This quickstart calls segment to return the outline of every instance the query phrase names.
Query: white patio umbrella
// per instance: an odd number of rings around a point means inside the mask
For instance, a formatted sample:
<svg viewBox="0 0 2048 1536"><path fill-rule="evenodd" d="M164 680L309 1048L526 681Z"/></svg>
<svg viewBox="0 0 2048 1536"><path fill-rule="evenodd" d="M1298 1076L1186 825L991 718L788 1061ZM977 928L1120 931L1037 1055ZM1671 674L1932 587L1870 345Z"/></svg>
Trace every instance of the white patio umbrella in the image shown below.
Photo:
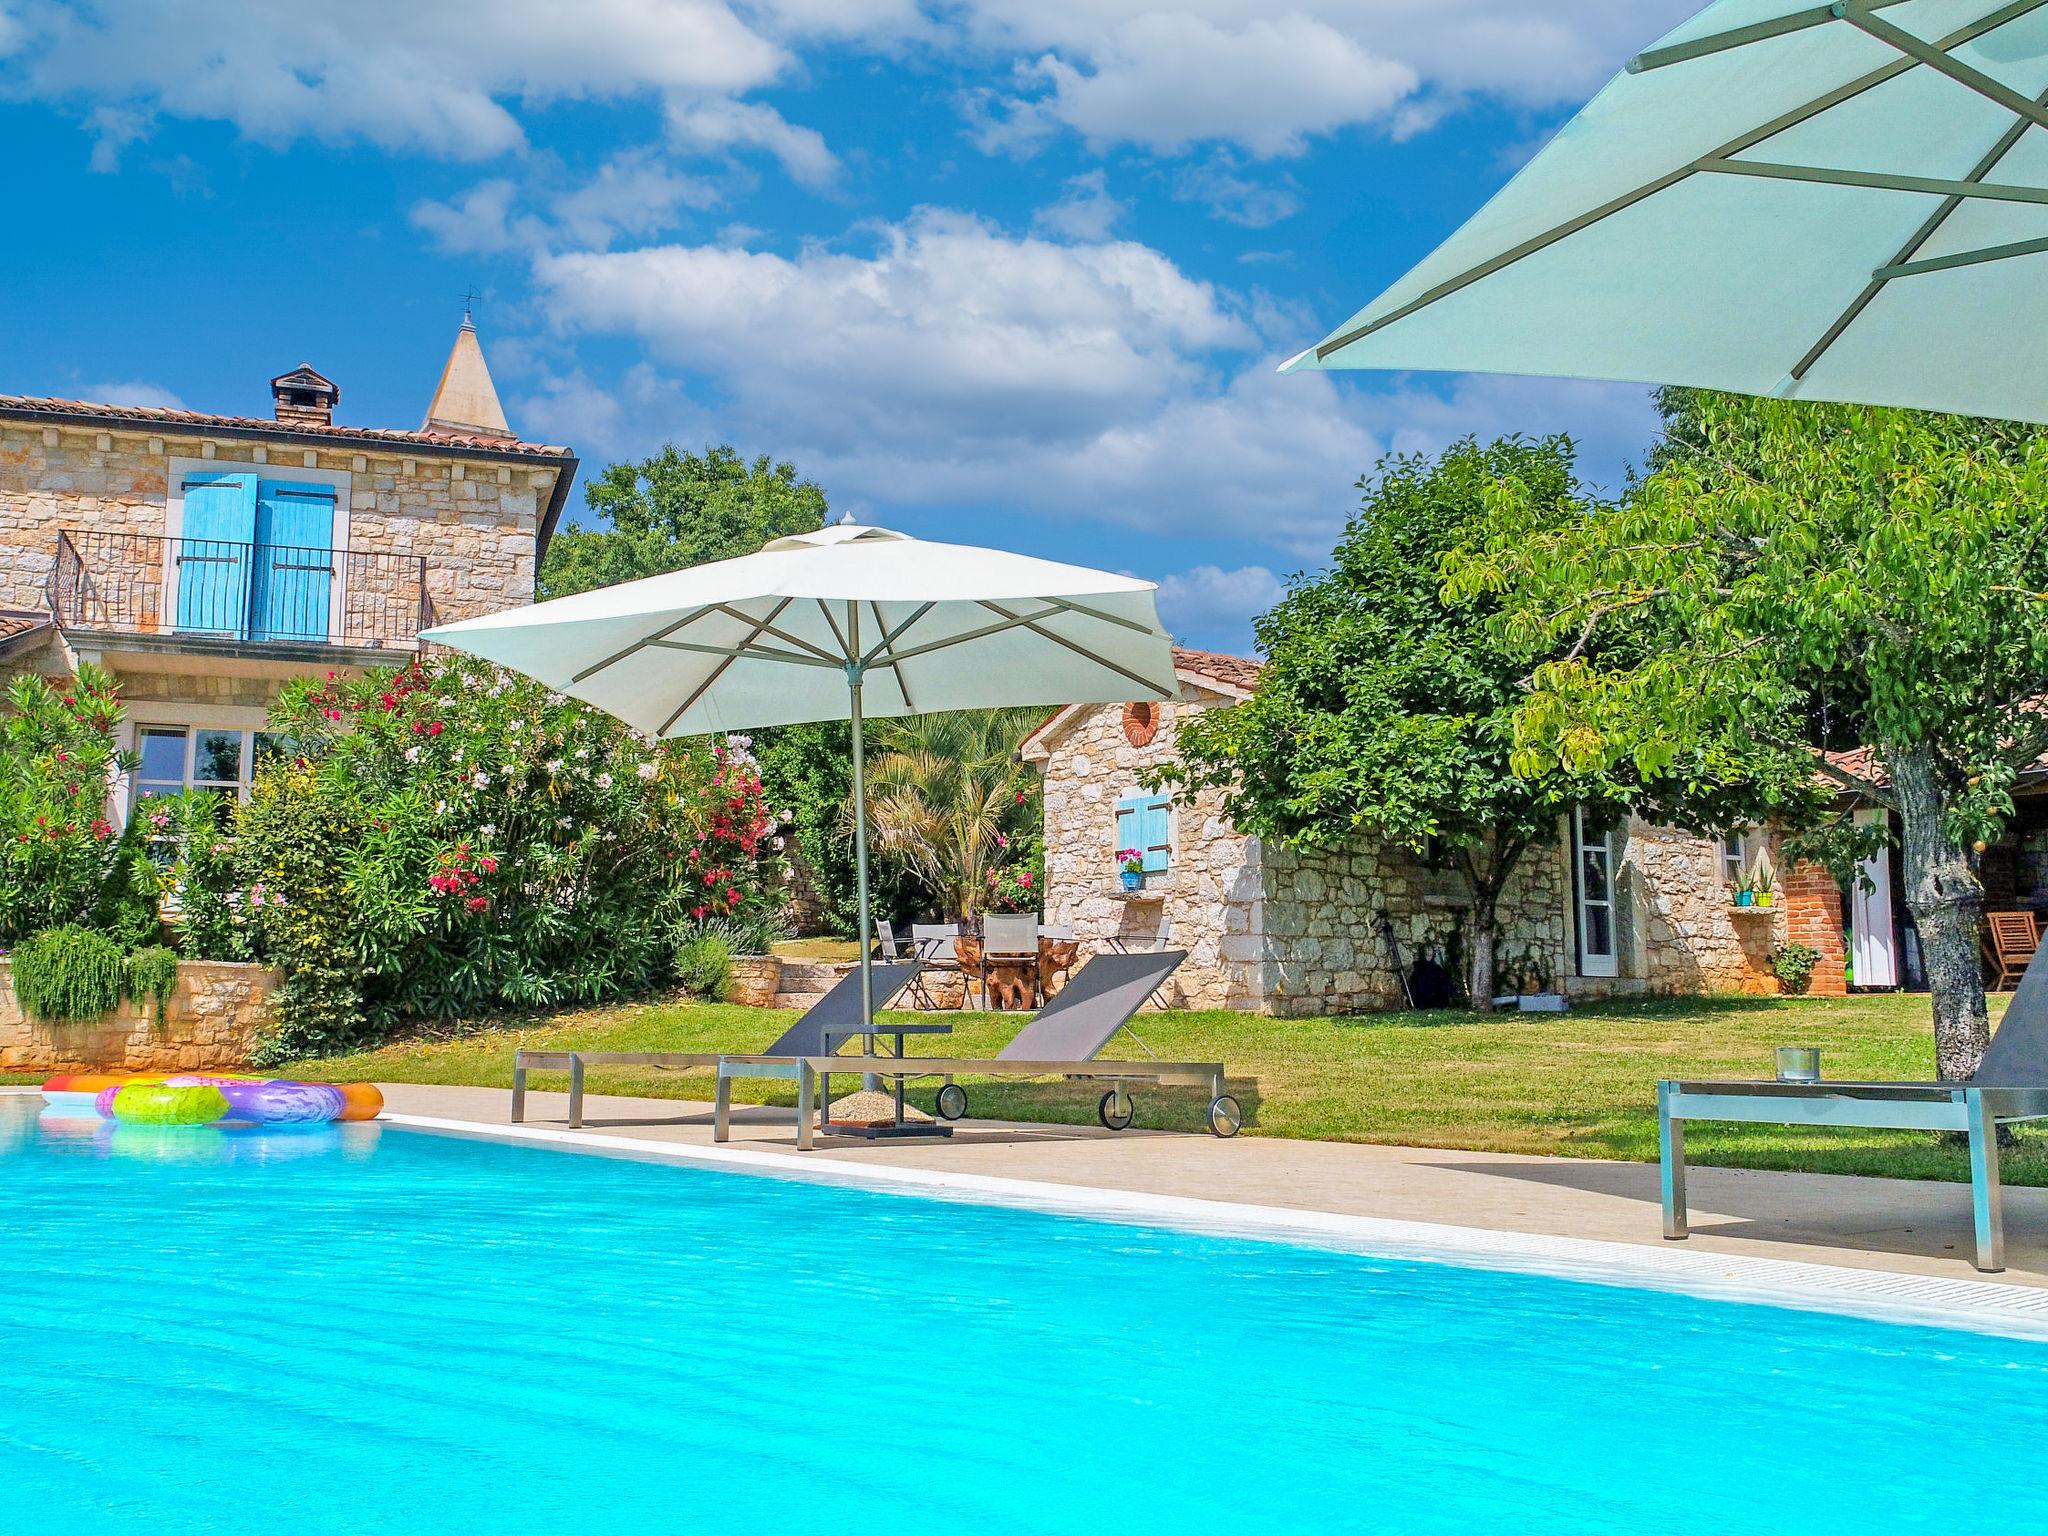
<svg viewBox="0 0 2048 1536"><path fill-rule="evenodd" d="M2048 376L2027 341L2048 327L2048 0L1841 0L1718 0L1637 57L1492 200L1420 265L1287 367L1464 370L1713 386L1762 395L1899 405L2048 422Z"/></svg>
<svg viewBox="0 0 2048 1536"><path fill-rule="evenodd" d="M1171 640L1158 623L1152 582L988 549L924 541L881 528L842 524L771 542L754 554L430 629L422 637L500 664L601 708L654 736L673 737L844 718L852 725L863 1025L873 1023L863 719L975 708L1169 698L1174 692Z"/></svg>

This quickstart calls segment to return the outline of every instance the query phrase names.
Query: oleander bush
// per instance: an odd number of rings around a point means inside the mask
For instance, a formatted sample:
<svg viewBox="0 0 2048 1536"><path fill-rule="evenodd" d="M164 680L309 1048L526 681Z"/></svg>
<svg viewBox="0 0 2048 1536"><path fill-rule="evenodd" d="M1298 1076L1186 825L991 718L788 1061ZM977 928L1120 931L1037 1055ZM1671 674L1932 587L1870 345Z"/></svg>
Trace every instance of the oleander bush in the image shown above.
<svg viewBox="0 0 2048 1536"><path fill-rule="evenodd" d="M480 662L460 657L347 679L331 676L288 684L272 722L295 741L297 756L260 774L249 803L235 816L232 841L244 912L261 953L286 969L270 1053L282 1057L358 1045L412 1021L607 1000L671 980L685 932L716 917L740 923L771 918L781 903L782 864L768 845L768 818L756 767L741 742L651 742L606 714Z"/></svg>

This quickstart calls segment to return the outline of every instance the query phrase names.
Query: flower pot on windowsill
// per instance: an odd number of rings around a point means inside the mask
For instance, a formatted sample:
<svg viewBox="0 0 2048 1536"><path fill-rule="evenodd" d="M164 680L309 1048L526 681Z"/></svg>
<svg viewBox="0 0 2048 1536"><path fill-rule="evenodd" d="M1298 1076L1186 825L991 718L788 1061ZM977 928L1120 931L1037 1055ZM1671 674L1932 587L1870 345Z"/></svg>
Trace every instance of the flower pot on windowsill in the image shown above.
<svg viewBox="0 0 2048 1536"><path fill-rule="evenodd" d="M1120 869L1121 888L1126 891L1133 892L1142 889L1144 879L1143 870Z"/></svg>
<svg viewBox="0 0 2048 1536"><path fill-rule="evenodd" d="M1762 908L1770 908L1773 904L1773 892L1758 891L1755 895L1755 906Z"/></svg>
<svg viewBox="0 0 2048 1536"><path fill-rule="evenodd" d="M1755 893L1750 890L1744 889L1734 892L1734 903L1737 907L1746 908L1755 904Z"/></svg>

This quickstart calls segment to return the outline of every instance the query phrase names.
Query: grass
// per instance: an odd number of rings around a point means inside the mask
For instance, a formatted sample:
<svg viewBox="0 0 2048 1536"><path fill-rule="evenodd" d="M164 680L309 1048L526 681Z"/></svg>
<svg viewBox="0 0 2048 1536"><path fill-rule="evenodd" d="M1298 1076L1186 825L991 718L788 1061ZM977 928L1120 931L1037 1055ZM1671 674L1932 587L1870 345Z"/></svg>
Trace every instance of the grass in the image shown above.
<svg viewBox="0 0 2048 1536"><path fill-rule="evenodd" d="M1654 1082L1659 1076L1768 1076L1777 1044L1817 1044L1828 1075L1840 1079L1922 1079L1934 1075L1928 1001L1923 995L1843 999L1661 999L1585 1006L1565 1015L1507 1015L1491 1020L1453 1013L1396 1013L1341 1019L1286 1020L1223 1012L1177 1012L1140 1017L1138 1031L1161 1058L1225 1061L1247 1113L1246 1134L1633 1160L1655 1160ZM624 1050L750 1051L780 1032L786 1016L730 1006L650 1001L466 1031L448 1039L401 1042L361 1054L296 1063L285 1071L331 1079L509 1086L512 1051L518 1045ZM1697 1124L1688 1128L1688 1154L1699 1163L1962 1180L1968 1177L1963 1150L1926 1133ZM1060 1123L1093 1123L1100 1085L967 1080L971 1114ZM711 1074L607 1068L590 1073L590 1091L708 1100ZM914 1051L991 1055L1018 1027L1015 1015L961 1013L950 1040L916 1042ZM1200 1092L1137 1087L1138 1125L1189 1130L1203 1125ZM2004 1160L2008 1182L2048 1186L2048 1134L2023 1132ZM735 1084L741 1100L791 1105L791 1086L757 1081ZM535 1088L564 1087L565 1074L534 1074ZM930 1087L913 1090L928 1108Z"/></svg>

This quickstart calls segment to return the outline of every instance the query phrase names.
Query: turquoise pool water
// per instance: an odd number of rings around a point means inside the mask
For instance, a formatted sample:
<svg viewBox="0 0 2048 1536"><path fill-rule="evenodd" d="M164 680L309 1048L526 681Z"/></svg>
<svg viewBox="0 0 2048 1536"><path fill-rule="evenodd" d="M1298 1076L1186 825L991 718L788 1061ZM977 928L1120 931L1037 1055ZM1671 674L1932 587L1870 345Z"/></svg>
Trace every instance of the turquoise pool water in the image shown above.
<svg viewBox="0 0 2048 1536"><path fill-rule="evenodd" d="M1622 1288L1341 1254L360 1126L301 1132L86 1131L37 1121L35 1098L0 1096L0 1530L49 1536L607 1533L880 1531L1043 1532L1796 1533L2029 1528L2048 1516L2048 1493L2027 1466L2048 1431L2048 1346Z"/></svg>

